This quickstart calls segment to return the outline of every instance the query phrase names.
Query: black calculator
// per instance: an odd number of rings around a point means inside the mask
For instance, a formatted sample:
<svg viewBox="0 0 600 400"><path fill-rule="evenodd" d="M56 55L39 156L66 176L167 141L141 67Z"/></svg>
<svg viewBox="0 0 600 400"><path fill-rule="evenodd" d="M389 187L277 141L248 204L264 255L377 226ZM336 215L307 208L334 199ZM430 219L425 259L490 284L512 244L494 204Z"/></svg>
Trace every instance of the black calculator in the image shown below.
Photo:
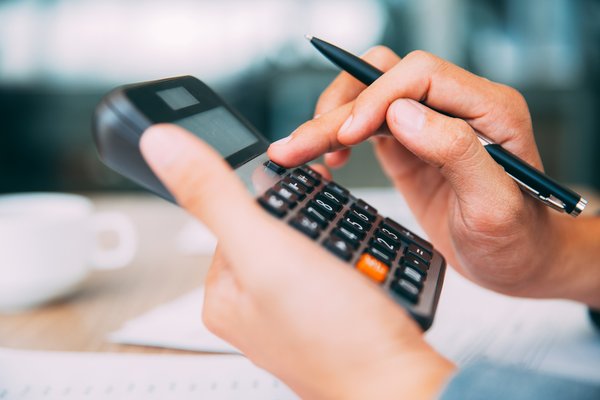
<svg viewBox="0 0 600 400"><path fill-rule="evenodd" d="M96 108L93 124L94 139L101 159L111 168L171 202L177 202L147 165L139 149L139 141L144 131L155 123L172 123L184 127L216 149L226 160L264 209L282 222L301 232L379 285L399 304L406 308L423 329L428 329L433 321L443 282L445 262L441 254L429 243L393 220L380 215L374 206L353 196L347 189L323 177L307 165L287 169L269 160L266 152L270 143L250 124L206 85L190 75L118 87L107 94Z"/></svg>

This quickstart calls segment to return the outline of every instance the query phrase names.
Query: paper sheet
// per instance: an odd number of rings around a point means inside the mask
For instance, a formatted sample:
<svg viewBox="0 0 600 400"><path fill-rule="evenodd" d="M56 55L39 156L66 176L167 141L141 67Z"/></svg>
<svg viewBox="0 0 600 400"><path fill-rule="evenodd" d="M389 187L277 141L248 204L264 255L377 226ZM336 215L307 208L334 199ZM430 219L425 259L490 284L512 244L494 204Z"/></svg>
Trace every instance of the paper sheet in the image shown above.
<svg viewBox="0 0 600 400"><path fill-rule="evenodd" d="M242 356L180 356L134 355L98 353L69 353L24 351L0 349L0 399L6 400L21 399L62 399L116 399L123 400L146 399L176 400L197 399L232 399L281 400L297 398L286 386L269 374L255 366Z"/></svg>

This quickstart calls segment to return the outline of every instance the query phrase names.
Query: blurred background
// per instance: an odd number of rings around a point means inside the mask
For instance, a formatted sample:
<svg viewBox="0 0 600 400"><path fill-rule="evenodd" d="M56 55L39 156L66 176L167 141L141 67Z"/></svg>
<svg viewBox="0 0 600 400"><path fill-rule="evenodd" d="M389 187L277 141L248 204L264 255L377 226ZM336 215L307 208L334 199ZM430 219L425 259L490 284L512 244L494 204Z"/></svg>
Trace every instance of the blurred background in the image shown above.
<svg viewBox="0 0 600 400"><path fill-rule="evenodd" d="M311 117L316 98L338 72L302 38L308 32L360 54L375 44L385 44L402 55L414 49L426 49L476 73L518 88L527 97L533 117L535 132L547 172L561 180L600 189L600 19L600 0L361 0L128 0L0 0L0 192L51 190L71 191L132 190L138 187L107 169L99 162L91 137L91 118L94 107L105 92L120 84L191 73L209 84L272 140L288 135L299 124ZM367 145L359 146L350 164L335 176L341 183L352 186L381 186L386 184Z"/></svg>

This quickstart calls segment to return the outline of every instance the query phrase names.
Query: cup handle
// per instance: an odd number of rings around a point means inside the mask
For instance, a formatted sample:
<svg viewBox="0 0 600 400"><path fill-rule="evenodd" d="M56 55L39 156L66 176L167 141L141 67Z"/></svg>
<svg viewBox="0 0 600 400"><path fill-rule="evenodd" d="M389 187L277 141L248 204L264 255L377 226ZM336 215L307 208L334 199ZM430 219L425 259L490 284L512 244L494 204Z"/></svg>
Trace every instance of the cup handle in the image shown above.
<svg viewBox="0 0 600 400"><path fill-rule="evenodd" d="M130 263L135 255L137 247L137 237L135 229L129 217L121 213L109 211L97 213L92 216L92 229L96 236L102 232L114 232L118 238L118 243L114 248L106 249L101 249L96 241L96 246L91 257L91 262L96 269L115 269L124 267Z"/></svg>

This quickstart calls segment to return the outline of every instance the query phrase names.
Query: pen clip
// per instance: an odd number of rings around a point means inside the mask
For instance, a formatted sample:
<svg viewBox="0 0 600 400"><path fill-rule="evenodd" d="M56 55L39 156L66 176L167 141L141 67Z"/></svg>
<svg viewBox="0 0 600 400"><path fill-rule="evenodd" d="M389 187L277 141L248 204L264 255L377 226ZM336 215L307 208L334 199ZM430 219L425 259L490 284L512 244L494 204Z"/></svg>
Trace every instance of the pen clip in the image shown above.
<svg viewBox="0 0 600 400"><path fill-rule="evenodd" d="M547 196L541 195L540 192L534 189L517 178L510 174L508 174L511 178L515 180L522 190L534 197L538 199L545 204L550 207L558 211L562 212L566 212L565 203L551 194Z"/></svg>

